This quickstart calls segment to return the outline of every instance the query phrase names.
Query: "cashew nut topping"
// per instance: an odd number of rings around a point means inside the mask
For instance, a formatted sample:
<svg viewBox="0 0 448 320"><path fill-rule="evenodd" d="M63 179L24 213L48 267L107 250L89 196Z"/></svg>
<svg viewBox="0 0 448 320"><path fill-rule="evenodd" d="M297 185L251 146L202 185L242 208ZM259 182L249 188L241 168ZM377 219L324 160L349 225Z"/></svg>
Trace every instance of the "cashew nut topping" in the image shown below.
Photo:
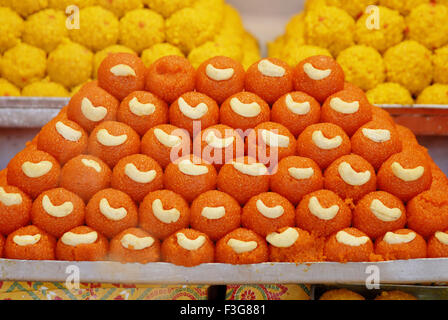
<svg viewBox="0 0 448 320"><path fill-rule="evenodd" d="M342 162L338 167L338 172L343 181L348 184L352 186L360 186L365 184L370 180L371 176L371 171L367 170L363 172L358 172L354 170L350 164L350 163L346 162Z"/></svg>
<svg viewBox="0 0 448 320"><path fill-rule="evenodd" d="M435 231L435 236L442 244L447 245L448 245L448 234L444 232L438 231L436 233Z"/></svg>
<svg viewBox="0 0 448 320"><path fill-rule="evenodd" d="M33 245L40 241L41 237L41 234L37 234L35 235L25 235L19 236L21 235L15 235L13 238L13 242L20 246L24 246Z"/></svg>
<svg viewBox="0 0 448 320"><path fill-rule="evenodd" d="M227 241L227 245L231 247L235 253L239 254L252 251L256 249L258 247L258 243L255 241L244 241L231 238Z"/></svg>
<svg viewBox="0 0 448 320"><path fill-rule="evenodd" d="M402 213L402 211L398 208L390 208L386 206L378 199L375 199L371 202L370 207L370 211L380 220L385 222L394 221L395 221L401 217Z"/></svg>
<svg viewBox="0 0 448 320"><path fill-rule="evenodd" d="M52 170L53 164L49 161L42 161L38 163L26 162L25 161L22 165L22 170L24 174L30 178L38 178L43 176L50 172L51 168Z"/></svg>
<svg viewBox="0 0 448 320"><path fill-rule="evenodd" d="M391 133L389 130L385 129L374 129L364 128L363 127L362 132L364 136L372 141L379 143L385 142L390 140L391 138Z"/></svg>
<svg viewBox="0 0 448 320"><path fill-rule="evenodd" d="M82 132L74 129L64 124L64 123L60 121L56 123L55 127L57 131L64 139L69 141L76 142L80 140L82 136Z"/></svg>
<svg viewBox="0 0 448 320"><path fill-rule="evenodd" d="M17 193L7 193L2 186L1 188L0 186L0 202L4 205L8 207L10 206L19 205L21 204L23 200L21 194Z"/></svg>
<svg viewBox="0 0 448 320"><path fill-rule="evenodd" d="M234 142L235 138L234 136L229 137L225 138L220 138L216 136L214 131L210 131L205 138L205 140L209 146L210 146L217 149L223 149L228 147Z"/></svg>
<svg viewBox="0 0 448 320"><path fill-rule="evenodd" d="M180 161L178 165L179 170L183 173L187 175L196 176L207 174L209 170L207 166L194 164L190 159L185 159L181 161Z"/></svg>
<svg viewBox="0 0 448 320"><path fill-rule="evenodd" d="M400 179L406 182L416 181L416 180L420 179L423 175L425 170L423 166L419 166L415 168L411 169L406 169L402 167L400 163L396 162L393 162L391 166L392 171L395 176Z"/></svg>
<svg viewBox="0 0 448 320"><path fill-rule="evenodd" d="M287 136L278 134L271 131L262 129L261 132L261 136L265 144L269 146L274 148L276 147L287 148L289 145L289 137Z"/></svg>
<svg viewBox="0 0 448 320"><path fill-rule="evenodd" d="M206 241L205 237L201 235L197 237L197 238L193 240L186 237L187 236L183 233L179 232L176 234L177 238L177 243L183 248L190 251L196 250L202 247Z"/></svg>
<svg viewBox="0 0 448 320"><path fill-rule="evenodd" d="M90 100L86 97L85 96L82 100L81 105L81 111L84 116L89 120L93 122L98 122L102 120L106 117L107 113L107 109L103 106L99 106L95 107Z"/></svg>
<svg viewBox="0 0 448 320"><path fill-rule="evenodd" d="M315 68L311 63L306 63L303 65L303 69L304 71L310 79L315 80L322 80L326 78L330 75L332 71L331 69L327 69L323 70Z"/></svg>
<svg viewBox="0 0 448 320"><path fill-rule="evenodd" d="M116 76L124 76L122 77L131 76L136 76L136 73L134 69L128 65L124 64L120 64L116 65L110 69L111 73L115 75Z"/></svg>
<svg viewBox="0 0 448 320"><path fill-rule="evenodd" d="M259 176L266 175L268 171L265 165L261 163L257 163L247 164L240 162L233 161L232 164L235 169L240 172L247 175L254 176Z"/></svg>
<svg viewBox="0 0 448 320"><path fill-rule="evenodd" d="M109 219L115 221L117 221L122 219L127 216L127 211L124 207L118 208L112 208L106 198L102 198L100 202L99 207L101 213Z"/></svg>
<svg viewBox="0 0 448 320"><path fill-rule="evenodd" d="M350 246L354 247L356 246L360 246L365 244L369 241L369 237L365 236L359 236L361 237L354 236L349 233L345 231L341 230L336 235L336 240L340 243Z"/></svg>
<svg viewBox="0 0 448 320"><path fill-rule="evenodd" d="M162 201L159 199L157 199L153 201L152 206L152 210L155 217L162 222L167 224L177 222L180 217L180 212L175 208L173 208L168 210L164 210Z"/></svg>
<svg viewBox="0 0 448 320"><path fill-rule="evenodd" d="M387 232L384 237L383 240L387 243L392 245L395 244L399 244L408 243L414 240L416 236L416 232L410 232L406 234L399 234L391 232Z"/></svg>
<svg viewBox="0 0 448 320"><path fill-rule="evenodd" d="M272 245L276 247L282 248L286 248L291 246L295 243L299 236L299 234L296 229L290 227L281 233L274 232L267 235L266 240Z"/></svg>
<svg viewBox="0 0 448 320"><path fill-rule="evenodd" d="M331 220L336 216L340 209L338 205L334 205L328 208L324 208L320 203L317 197L313 196L314 197L311 197L308 204L308 208L311 214L322 220Z"/></svg>
<svg viewBox="0 0 448 320"><path fill-rule="evenodd" d="M220 206L218 207L204 207L201 212L201 215L208 219L212 220L216 220L221 218L225 216L225 208L224 206Z"/></svg>
<svg viewBox="0 0 448 320"><path fill-rule="evenodd" d="M167 147L171 148L176 147L180 145L182 141L181 137L174 135L167 134L166 132L160 129L156 128L154 131L155 136L160 143Z"/></svg>
<svg viewBox="0 0 448 320"><path fill-rule="evenodd" d="M266 76L271 77L282 77L285 75L286 71L283 67L277 65L266 59L262 59L258 64L258 68L259 72Z"/></svg>
<svg viewBox="0 0 448 320"><path fill-rule="evenodd" d="M229 68L223 69L215 68L212 64L208 64L206 67L206 75L211 79L217 81L222 81L229 80L234 74L234 70L233 68Z"/></svg>
<svg viewBox="0 0 448 320"><path fill-rule="evenodd" d="M126 164L124 172L126 176L127 176L132 180L138 183L144 184L149 183L154 180L157 174L155 170L143 171L138 170L136 166L132 163L127 163L129 164Z"/></svg>
<svg viewBox="0 0 448 320"><path fill-rule="evenodd" d="M359 109L359 101L349 102L347 102L337 97L330 99L330 107L334 110L340 113L347 114L351 114L356 113Z"/></svg>
<svg viewBox="0 0 448 320"><path fill-rule="evenodd" d="M201 118L208 112L208 108L207 104L203 103L199 103L197 106L193 107L188 104L181 96L178 100L178 103L180 111L187 117L191 119L196 120Z"/></svg>
<svg viewBox="0 0 448 320"><path fill-rule="evenodd" d="M93 160L86 159L82 159L81 162L82 162L84 166L92 168L99 173L101 172L101 167L99 163L97 161Z"/></svg>
<svg viewBox="0 0 448 320"><path fill-rule="evenodd" d="M284 208L280 205L278 205L274 207L269 207L265 205L261 199L256 200L256 206L258 211L264 216L267 218L274 219L278 218L283 215L284 211Z"/></svg>
<svg viewBox="0 0 448 320"><path fill-rule="evenodd" d="M305 115L309 113L311 108L310 102L306 101L302 103L296 102L292 98L291 94L287 94L285 100L285 102L287 107L292 113L300 115Z"/></svg>
<svg viewBox="0 0 448 320"><path fill-rule="evenodd" d="M57 218L61 218L67 216L73 212L74 206L72 202L68 201L58 206L53 205L53 204L50 199L47 195L45 195L42 200L42 205L44 210L50 215Z"/></svg>
<svg viewBox="0 0 448 320"><path fill-rule="evenodd" d="M295 179L299 180L303 180L311 178L314 174L314 169L310 167L308 168L303 168L289 167L288 170L289 175Z"/></svg>
<svg viewBox="0 0 448 320"><path fill-rule="evenodd" d="M100 129L97 133L97 140L103 145L108 147L112 147L121 145L126 142L127 138L127 135L125 134L117 136L111 135L108 131L107 129Z"/></svg>
<svg viewBox="0 0 448 320"><path fill-rule="evenodd" d="M330 139L326 138L321 130L317 130L313 132L312 136L312 140L315 145L319 148L325 150L329 150L338 148L341 144L342 144L343 140L341 136L334 136L336 137Z"/></svg>
<svg viewBox="0 0 448 320"><path fill-rule="evenodd" d="M230 106L233 111L237 114L243 117L250 118L255 117L259 115L261 111L261 107L260 106L257 102L254 102L246 104L247 103L243 103L237 98L235 97L230 100Z"/></svg>
<svg viewBox="0 0 448 320"><path fill-rule="evenodd" d="M133 250L142 250L148 248L152 246L155 240L151 236L145 237L138 237L130 233L127 233L122 237L120 241L123 247L129 250L131 246Z"/></svg>
<svg viewBox="0 0 448 320"><path fill-rule="evenodd" d="M129 102L129 106L130 110L134 115L139 116L147 116L152 115L155 111L156 107L154 104L150 103L140 103L136 96Z"/></svg>
<svg viewBox="0 0 448 320"><path fill-rule="evenodd" d="M66 244L66 245L75 247L75 246L83 244L91 244L96 242L98 237L98 235L96 231L92 231L92 232L81 234L74 233L72 232L65 232L61 238L62 243Z"/></svg>

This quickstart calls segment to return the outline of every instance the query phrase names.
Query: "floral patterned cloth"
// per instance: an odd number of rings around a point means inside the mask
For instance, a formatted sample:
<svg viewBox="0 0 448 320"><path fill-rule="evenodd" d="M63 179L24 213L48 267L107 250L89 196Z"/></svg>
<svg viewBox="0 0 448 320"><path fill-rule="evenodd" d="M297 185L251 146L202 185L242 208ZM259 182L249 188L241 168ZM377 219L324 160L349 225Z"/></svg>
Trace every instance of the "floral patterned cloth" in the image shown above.
<svg viewBox="0 0 448 320"><path fill-rule="evenodd" d="M271 284L273 285L227 285L226 300L310 300L310 286L301 284L293 285Z"/></svg>

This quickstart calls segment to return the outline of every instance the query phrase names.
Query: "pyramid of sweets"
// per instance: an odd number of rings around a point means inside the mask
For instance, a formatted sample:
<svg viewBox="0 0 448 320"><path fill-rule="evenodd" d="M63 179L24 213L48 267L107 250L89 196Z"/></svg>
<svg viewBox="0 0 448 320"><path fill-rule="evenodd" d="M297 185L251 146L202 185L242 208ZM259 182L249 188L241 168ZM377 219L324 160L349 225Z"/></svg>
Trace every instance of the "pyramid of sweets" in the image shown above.
<svg viewBox="0 0 448 320"><path fill-rule="evenodd" d="M185 57L168 56L158 59L147 70L141 59L131 53L113 53L99 65L98 80L85 84L54 119L44 126L36 138L14 157L0 175L0 240L2 257L10 259L73 260L107 260L145 263L159 261L188 266L210 263L246 264L267 262L368 261L444 257L448 257L448 179L408 129L396 124L387 112L370 104L361 88L345 82L343 68L329 56L313 56L302 61L293 68L283 61L272 58L261 59L245 70L239 61L219 55L203 62L196 70Z"/></svg>
<svg viewBox="0 0 448 320"><path fill-rule="evenodd" d="M114 52L125 52L139 55L147 67L162 56L175 55L187 57L195 67L207 59L217 55L230 56L247 67L261 58L257 42L244 28L239 13L223 0L29 0L0 0L0 96L53 96L58 97L71 96L85 83L92 79L96 79L99 65L108 54Z"/></svg>
<svg viewBox="0 0 448 320"><path fill-rule="evenodd" d="M293 66L306 57L318 54L333 56L344 70L347 82L354 84L366 91L369 101L374 104L399 104L403 105L422 104L448 104L448 2L443 0L306 0L305 11L293 17L287 25L285 34L269 44L269 56L282 59Z"/></svg>

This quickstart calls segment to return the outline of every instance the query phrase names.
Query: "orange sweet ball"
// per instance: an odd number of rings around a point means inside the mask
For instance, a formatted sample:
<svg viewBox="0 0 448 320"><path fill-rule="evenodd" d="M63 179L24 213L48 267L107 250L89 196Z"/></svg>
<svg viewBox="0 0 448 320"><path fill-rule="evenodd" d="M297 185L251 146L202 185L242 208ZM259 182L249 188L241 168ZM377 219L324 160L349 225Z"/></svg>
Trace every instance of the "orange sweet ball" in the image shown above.
<svg viewBox="0 0 448 320"><path fill-rule="evenodd" d="M5 239L3 235L0 235L0 257L3 257L4 253Z"/></svg>
<svg viewBox="0 0 448 320"><path fill-rule="evenodd" d="M20 152L9 162L7 176L8 184L19 188L33 198L35 198L44 191L54 188L58 186L61 171L60 166L56 159L46 152L35 150L31 148Z"/></svg>
<svg viewBox="0 0 448 320"><path fill-rule="evenodd" d="M319 122L321 114L320 104L311 96L305 93L296 91L286 94L281 97L273 104L271 112L271 121L284 125L296 138L308 126Z"/></svg>
<svg viewBox="0 0 448 320"><path fill-rule="evenodd" d="M386 232L404 228L406 224L406 209L401 200L393 195L383 191L378 191L367 194L357 204L353 212L353 226L366 233L370 238L375 239L385 234Z"/></svg>
<svg viewBox="0 0 448 320"><path fill-rule="evenodd" d="M151 192L145 197L139 208L139 225L146 231L153 236L159 239L164 239L176 231L189 226L190 214L190 208L184 198L178 194L170 190L156 190L158 191Z"/></svg>
<svg viewBox="0 0 448 320"><path fill-rule="evenodd" d="M226 193L215 190L211 190L201 194L192 202L190 210L191 210L190 223L191 227L208 235L212 241L216 241L221 238L226 234L232 231L240 226L241 218L241 208L238 202L232 197Z"/></svg>
<svg viewBox="0 0 448 320"><path fill-rule="evenodd" d="M276 262L289 262L300 263L324 261L323 251L325 242L325 238L318 238L312 235L307 231L297 228L285 227L279 229L274 235L270 235L266 238L269 244L269 261ZM295 238L294 242L291 241Z"/></svg>
<svg viewBox="0 0 448 320"><path fill-rule="evenodd" d="M448 229L448 195L445 190L429 190L421 193L409 201L407 205L407 223L408 227L414 230L424 237L427 238L432 235L437 231Z"/></svg>
<svg viewBox="0 0 448 320"><path fill-rule="evenodd" d="M392 155L402 151L402 144L399 138L397 131L394 126L390 125L386 122L382 121L371 121L359 128L352 137L351 140L352 152L361 156L366 159L377 171L385 161Z"/></svg>
<svg viewBox="0 0 448 320"><path fill-rule="evenodd" d="M402 260L423 258L427 258L427 244L422 236L410 229L400 229L392 232L388 232L383 236L379 238L375 241L375 253L381 256L385 260Z"/></svg>
<svg viewBox="0 0 448 320"><path fill-rule="evenodd" d="M37 197L33 203L31 214L31 220L33 224L57 238L61 237L64 233L77 226L83 225L85 214L85 205L82 199L75 194L62 188L56 188L44 192Z"/></svg>
<svg viewBox="0 0 448 320"><path fill-rule="evenodd" d="M198 68L196 74L196 89L197 91L205 94L213 99L219 104L223 103L230 96L244 90L245 71L242 65L237 61L228 57L221 56L217 56L204 61Z"/></svg>
<svg viewBox="0 0 448 320"><path fill-rule="evenodd" d="M85 221L88 226L98 231L110 239L125 229L136 226L138 222L138 208L130 197L125 193L121 191L113 189L105 189L95 194L88 203L86 207Z"/></svg>
<svg viewBox="0 0 448 320"><path fill-rule="evenodd" d="M295 222L298 227L308 231L314 235L321 237L325 237L337 231L348 227L351 225L352 213L347 204L334 192L327 190L318 190L304 196L302 200L296 208L295 218Z"/></svg>
<svg viewBox="0 0 448 320"><path fill-rule="evenodd" d="M371 164L361 157L354 154L350 154L341 157L334 161L326 170L324 174L324 182L325 188L333 191L339 195L343 199L352 199L355 203L365 195L376 190L376 178L375 171Z"/></svg>
<svg viewBox="0 0 448 320"><path fill-rule="evenodd" d="M233 197L243 206L250 198L263 192L267 192L269 189L269 181L270 179L267 167L261 163L257 163L255 159L248 157L239 158L232 162L225 164L219 171L217 183L218 190L225 192Z"/></svg>
<svg viewBox="0 0 448 320"><path fill-rule="evenodd" d="M103 160L108 166L113 167L117 164L119 160L126 156L140 153L140 136L129 126L120 122L110 121L106 121L97 126L90 134L88 144L88 153Z"/></svg>
<svg viewBox="0 0 448 320"><path fill-rule="evenodd" d="M6 186L7 184L7 169L4 169L0 171L0 186Z"/></svg>
<svg viewBox="0 0 448 320"><path fill-rule="evenodd" d="M294 70L293 82L295 90L304 92L314 97L318 102L322 103L331 95L344 89L345 77L343 69L340 66L333 58L325 56L312 56L300 62Z"/></svg>
<svg viewBox="0 0 448 320"><path fill-rule="evenodd" d="M355 91L360 94L365 94L363 90L356 85L352 83L348 82L346 82L345 81L343 90L348 90ZM379 108L378 106L377 108Z"/></svg>
<svg viewBox="0 0 448 320"><path fill-rule="evenodd" d="M321 170L314 160L297 156L289 156L281 160L270 179L270 189L288 199L293 205L297 205L305 195L323 188L323 179Z"/></svg>
<svg viewBox="0 0 448 320"><path fill-rule="evenodd" d="M140 58L134 54L126 53L111 53L103 60L98 69L98 85L107 91L121 101L132 92L136 91L143 90L145 86L146 67Z"/></svg>
<svg viewBox="0 0 448 320"><path fill-rule="evenodd" d="M255 94L250 92L240 92L231 96L221 105L220 112L220 120L221 124L227 125L235 129L240 129L244 131L248 129L252 129L259 124L265 122L270 121L270 107L265 101Z"/></svg>
<svg viewBox="0 0 448 320"><path fill-rule="evenodd" d="M417 139L413 132L408 128L404 126L396 124L395 126L403 146L403 150L408 149L415 149L419 144Z"/></svg>
<svg viewBox="0 0 448 320"><path fill-rule="evenodd" d="M121 103L118 109L117 116L117 120L126 124L133 128L141 137L150 129L155 126L169 122L168 121L168 106L165 102L149 92L143 91L135 91L128 95Z"/></svg>
<svg viewBox="0 0 448 320"><path fill-rule="evenodd" d="M171 105L178 97L187 92L195 90L195 76L196 72L188 59L180 56L166 56L159 59L152 64L147 71L145 89L146 90L153 93Z"/></svg>
<svg viewBox="0 0 448 320"><path fill-rule="evenodd" d="M5 184L5 185L0 186L0 234L6 235L28 224L30 217L32 202L29 196L18 188L11 186Z"/></svg>
<svg viewBox="0 0 448 320"><path fill-rule="evenodd" d="M328 97L322 106L321 115L321 121L337 124L339 126L350 136L351 136L363 125L372 120L372 113L371 106L364 93L351 90L342 90Z"/></svg>
<svg viewBox="0 0 448 320"><path fill-rule="evenodd" d="M270 192L264 192L266 193L261 193L251 198L245 205L242 210L241 221L242 227L255 231L258 234L264 237L280 228L294 226L295 222L295 211L294 207L287 199L276 193Z"/></svg>
<svg viewBox="0 0 448 320"><path fill-rule="evenodd" d="M425 155L419 151L409 149L393 155L383 163L378 172L377 179L379 189L390 193L396 196L405 202L410 201L413 197L430 188L432 181L431 169Z"/></svg>
<svg viewBox="0 0 448 320"><path fill-rule="evenodd" d="M103 235L95 230L87 226L78 226L65 233L58 241L56 247L56 257L58 260L75 261L102 261L107 260L107 256L109 245L107 238Z"/></svg>
<svg viewBox="0 0 448 320"><path fill-rule="evenodd" d="M372 105L371 107L372 113L372 121L379 122L385 122L394 127L399 126L397 125L396 125L394 120L390 113L384 109L380 107Z"/></svg>
<svg viewBox="0 0 448 320"><path fill-rule="evenodd" d="M435 234L430 237L427 243L427 254L428 258L441 258L448 257L448 234L447 232L437 231Z"/></svg>
<svg viewBox="0 0 448 320"><path fill-rule="evenodd" d="M143 230L138 228L129 228L116 235L110 242L110 247L109 256L111 260L123 263L139 263L144 264L152 262L156 262L160 260L161 252L161 245L159 240L150 236L150 234Z"/></svg>
<svg viewBox="0 0 448 320"><path fill-rule="evenodd" d="M60 186L75 193L83 199L87 203L93 195L101 190L106 189L110 186L112 171L102 160L96 157L88 155L79 155L66 163L61 170L60 182Z"/></svg>
<svg viewBox="0 0 448 320"><path fill-rule="evenodd" d="M250 66L246 73L245 86L246 91L252 92L256 94L266 101L267 103L272 104L283 95L293 90L293 70L287 63L275 58L266 58L255 63Z"/></svg>
<svg viewBox="0 0 448 320"><path fill-rule="evenodd" d="M201 232L191 229L181 229L164 240L161 247L162 256L164 261L167 262L182 266L189 267L195 266L204 263L210 263L214 262L214 252L215 250L213 242L209 239L207 235Z"/></svg>
<svg viewBox="0 0 448 320"><path fill-rule="evenodd" d="M327 240L325 246L324 253L328 261L339 262L365 262L370 260L370 256L374 254L374 247L372 242L368 236L363 232L355 228L346 228L332 234Z"/></svg>
<svg viewBox="0 0 448 320"><path fill-rule="evenodd" d="M104 121L115 121L117 112L119 105L119 101L113 96L103 89L93 85L85 87L74 95L69 102L67 112L68 119L77 123L88 132L90 132L99 124Z"/></svg>
<svg viewBox="0 0 448 320"><path fill-rule="evenodd" d="M320 123L318 124L310 125L300 134L297 140L297 152L299 156L310 158L313 160L323 169L327 168L335 160L344 155L350 154L351 148L350 140L346 133L337 125L329 123Z"/></svg>
<svg viewBox="0 0 448 320"><path fill-rule="evenodd" d="M112 175L111 184L112 188L125 192L137 203L141 202L146 195L150 192L164 188L163 187L163 171L159 164L153 159L145 155L139 154L132 155L122 158L114 168Z"/></svg>
<svg viewBox="0 0 448 320"><path fill-rule="evenodd" d="M8 259L31 260L55 260L55 253L56 239L51 235L33 225L29 225L21 228L9 234L5 242L4 249L4 257Z"/></svg>
<svg viewBox="0 0 448 320"><path fill-rule="evenodd" d="M238 264L250 264L267 262L269 258L269 253L268 246L264 238L251 230L243 228L238 228L229 233L216 242L215 260L219 263Z"/></svg>
<svg viewBox="0 0 448 320"><path fill-rule="evenodd" d="M187 92L180 96L176 101L172 103L169 109L169 115L170 123L175 126L186 129L193 138L197 134L202 130L219 123L219 108L215 101L209 97L199 92Z"/></svg>

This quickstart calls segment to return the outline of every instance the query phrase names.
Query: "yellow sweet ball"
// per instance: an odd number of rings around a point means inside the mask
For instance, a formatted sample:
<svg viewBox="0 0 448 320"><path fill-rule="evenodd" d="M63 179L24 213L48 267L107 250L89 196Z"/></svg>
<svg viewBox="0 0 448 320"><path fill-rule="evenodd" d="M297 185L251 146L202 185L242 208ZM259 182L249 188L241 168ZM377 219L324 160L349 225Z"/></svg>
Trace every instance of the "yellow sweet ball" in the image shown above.
<svg viewBox="0 0 448 320"><path fill-rule="evenodd" d="M285 43L287 39L286 35L283 35L279 36L273 41L267 43L268 56L274 58L283 59L283 49L285 45Z"/></svg>
<svg viewBox="0 0 448 320"><path fill-rule="evenodd" d="M33 45L42 49L48 53L56 48L62 40L68 33L65 23L66 21L66 17L63 11L51 9L45 9L34 14L28 17L24 24L23 41L29 44Z"/></svg>
<svg viewBox="0 0 448 320"><path fill-rule="evenodd" d="M411 12L411 10L421 4L430 2L430 0L379 0L379 5L387 7L396 10L398 10L401 14L406 16L407 15Z"/></svg>
<svg viewBox="0 0 448 320"><path fill-rule="evenodd" d="M17 45L20 41L24 26L24 22L22 18L14 11L7 7L0 7L0 53L5 51Z"/></svg>
<svg viewBox="0 0 448 320"><path fill-rule="evenodd" d="M444 47L436 50L435 51L432 57L433 64L434 68L434 82L437 83L448 84L448 45Z"/></svg>
<svg viewBox="0 0 448 320"><path fill-rule="evenodd" d="M117 43L119 33L119 22L113 13L99 6L92 6L79 10L80 28L78 29L73 29L69 30L69 35L72 41L76 42L88 48L93 51L98 51Z"/></svg>
<svg viewBox="0 0 448 320"><path fill-rule="evenodd" d="M215 40L221 38L225 41L229 38L236 38L238 39L232 40L234 44L235 43L241 42L244 32L244 28L243 23L241 17L238 12L235 8L225 3L223 12L222 23L220 27L219 32L215 37Z"/></svg>
<svg viewBox="0 0 448 320"><path fill-rule="evenodd" d="M305 14L306 13L302 12L298 14L297 14L290 19L286 26L285 31L285 35L288 37L296 38L301 39L299 38L304 38L305 30Z"/></svg>
<svg viewBox="0 0 448 320"><path fill-rule="evenodd" d="M71 95L69 93L61 84L49 81L49 79L45 79L40 81L35 82L26 86L22 90L22 96L35 97L67 97Z"/></svg>
<svg viewBox="0 0 448 320"><path fill-rule="evenodd" d="M149 9L139 9L128 12L120 21L120 33L119 40L120 44L126 46L139 53L155 44L164 42L165 38L164 28L165 24L164 18L161 15L154 11Z"/></svg>
<svg viewBox="0 0 448 320"><path fill-rule="evenodd" d="M119 45L112 45L96 53L93 58L93 78L97 79L97 72L100 65L103 60L111 53L128 53L137 54L133 50L125 46Z"/></svg>
<svg viewBox="0 0 448 320"><path fill-rule="evenodd" d="M433 50L448 44L448 7L440 4L431 4L422 4L412 10L406 18L406 22L408 30L407 35L409 39L414 40L426 46L428 49Z"/></svg>
<svg viewBox="0 0 448 320"><path fill-rule="evenodd" d="M412 94L417 95L426 87L431 84L433 73L433 68L431 60L431 52L427 48L415 41L410 40L406 40L395 46L388 49L384 55L384 61L386 68L387 81L399 83L409 90Z"/></svg>
<svg viewBox="0 0 448 320"><path fill-rule="evenodd" d="M47 72L51 80L51 81L60 83L67 88L71 88L87 81L92 76L93 60L93 53L85 47L77 43L67 40L63 40L63 42L53 51L49 54Z"/></svg>
<svg viewBox="0 0 448 320"><path fill-rule="evenodd" d="M398 83L387 82L379 84L374 88L369 90L366 93L367 98L371 104L378 105L392 104L405 105L413 105L414 101L409 91Z"/></svg>
<svg viewBox="0 0 448 320"><path fill-rule="evenodd" d="M3 77L21 89L28 84L39 80L44 77L47 64L46 54L43 50L24 43L19 43L18 45L6 51L1 61L2 65L1 69Z"/></svg>
<svg viewBox="0 0 448 320"><path fill-rule="evenodd" d="M327 0L306 0L304 6L305 11L309 11L317 9L322 6L327 6Z"/></svg>
<svg viewBox="0 0 448 320"><path fill-rule="evenodd" d="M373 16L369 14L365 14L360 17L356 23L355 38L356 43L370 46L382 53L391 47L401 42L403 39L406 26L403 16L397 11L382 6L378 6L379 21L375 21ZM379 24L379 29L375 28L371 25L372 21Z"/></svg>
<svg viewBox="0 0 448 320"><path fill-rule="evenodd" d="M1 78L0 79L0 96L20 96L21 94L20 89L5 79Z"/></svg>
<svg viewBox="0 0 448 320"><path fill-rule="evenodd" d="M318 55L322 55L332 57L331 53L327 49L320 47L309 45L305 45L295 41L288 41L284 46L281 59L283 60L291 66L294 67L300 62L305 59L312 56Z"/></svg>
<svg viewBox="0 0 448 320"><path fill-rule="evenodd" d="M365 91L373 88L384 81L386 76L383 59L379 52L373 48L363 45L355 45L344 50L337 56L337 61L341 66L344 71L346 81L354 84Z"/></svg>
<svg viewBox="0 0 448 320"><path fill-rule="evenodd" d="M338 7L344 10L356 19L357 18L364 13L367 7L371 5L376 5L378 2L378 0L327 0L327 5L330 5Z"/></svg>
<svg viewBox="0 0 448 320"><path fill-rule="evenodd" d="M170 16L174 13L184 8L188 7L192 7L196 0L143 0L143 3L153 10L157 12L166 18Z"/></svg>
<svg viewBox="0 0 448 320"><path fill-rule="evenodd" d="M226 56L238 61L242 61L243 54L240 48L236 46L232 46L217 44L219 43L209 41L200 46L193 49L188 56L188 59L194 68L198 68L201 63L213 57L218 56Z"/></svg>
<svg viewBox="0 0 448 320"><path fill-rule="evenodd" d="M150 48L144 50L141 55L141 58L146 67L148 67L157 60L162 57L171 55L180 56L184 57L184 55L180 50L180 49L168 43L158 43L160 44L156 44Z"/></svg>
<svg viewBox="0 0 448 320"><path fill-rule="evenodd" d="M417 104L434 104L447 105L448 103L448 85L446 84L438 84L436 83L426 88L421 92L416 101Z"/></svg>
<svg viewBox="0 0 448 320"><path fill-rule="evenodd" d="M243 56L241 62L246 71L253 63L254 63L260 60L261 58L259 44L257 40L253 35L246 31L245 32L243 36L242 46L242 50Z"/></svg>
<svg viewBox="0 0 448 320"><path fill-rule="evenodd" d="M48 7L48 0L11 0L9 6L15 11L23 17L27 17L29 15L39 11Z"/></svg>
<svg viewBox="0 0 448 320"><path fill-rule="evenodd" d="M48 0L48 7L65 11L67 7L72 5L76 6L81 9L86 7L93 6L97 4L97 0Z"/></svg>
<svg viewBox="0 0 448 320"><path fill-rule="evenodd" d="M141 9L143 8L143 4L142 0L97 0L97 3L101 6L115 14L118 18L120 18L126 14L128 12L137 9Z"/></svg>
<svg viewBox="0 0 448 320"><path fill-rule="evenodd" d="M343 10L335 7L327 6L322 6L317 10L313 10L309 11L305 18L305 38L307 44L327 48L336 57L339 53L339 52L354 44L353 35L355 28L355 21L350 15Z"/></svg>

